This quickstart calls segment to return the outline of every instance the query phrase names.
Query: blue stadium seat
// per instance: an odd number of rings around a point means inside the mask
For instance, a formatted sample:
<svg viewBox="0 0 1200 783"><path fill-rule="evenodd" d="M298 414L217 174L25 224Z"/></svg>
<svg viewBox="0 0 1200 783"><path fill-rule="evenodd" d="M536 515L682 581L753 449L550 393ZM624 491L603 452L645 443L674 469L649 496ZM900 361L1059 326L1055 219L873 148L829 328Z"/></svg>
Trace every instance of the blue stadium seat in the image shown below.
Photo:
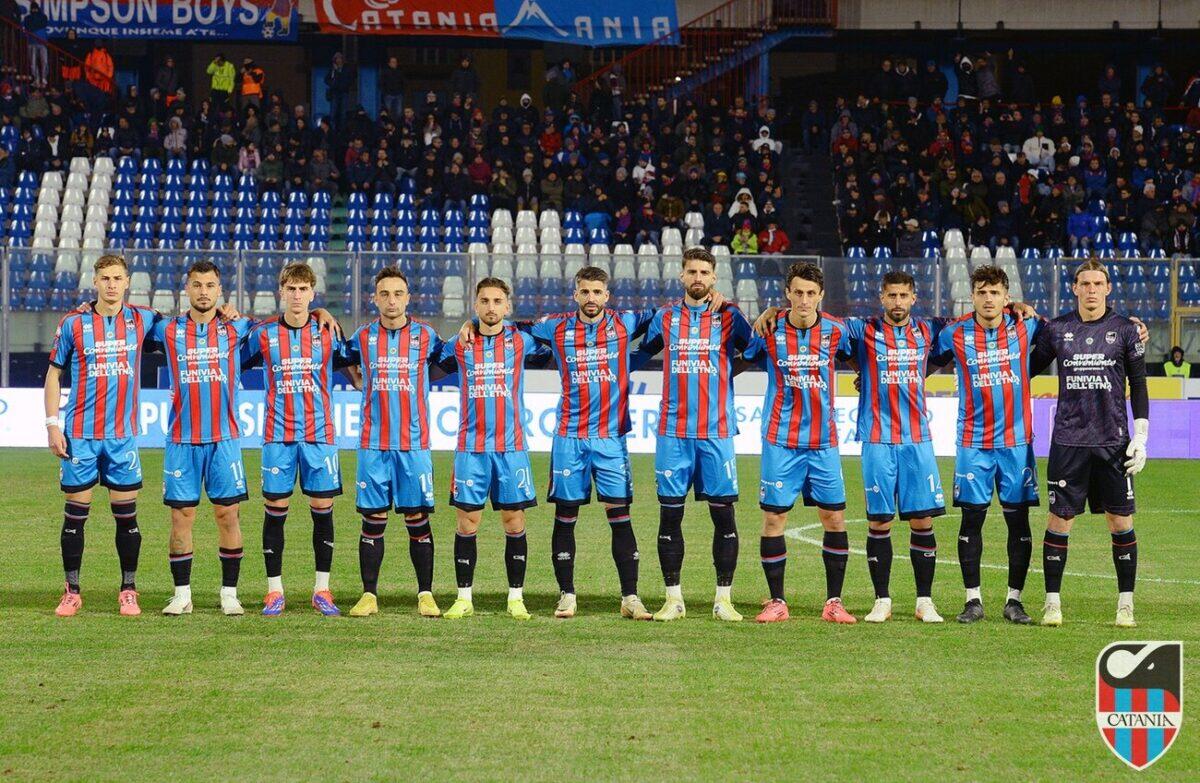
<svg viewBox="0 0 1200 783"><path fill-rule="evenodd" d="M372 201L372 208L375 210L390 210L394 208L393 200L391 194L384 192L376 193Z"/></svg>

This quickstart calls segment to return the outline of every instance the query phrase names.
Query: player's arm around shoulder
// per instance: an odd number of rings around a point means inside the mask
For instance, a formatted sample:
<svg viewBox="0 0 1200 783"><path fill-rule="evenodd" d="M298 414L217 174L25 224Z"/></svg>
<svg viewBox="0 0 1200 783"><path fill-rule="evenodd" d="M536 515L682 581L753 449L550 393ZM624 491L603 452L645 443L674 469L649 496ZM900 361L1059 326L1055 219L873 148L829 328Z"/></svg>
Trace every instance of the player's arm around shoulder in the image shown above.
<svg viewBox="0 0 1200 783"><path fill-rule="evenodd" d="M944 367L951 364L955 360L954 349L955 334L963 329L968 321L957 320L941 330L932 341L930 350L929 363L937 367Z"/></svg>
<svg viewBox="0 0 1200 783"><path fill-rule="evenodd" d="M1037 375L1045 371L1057 359L1056 335L1059 329L1060 324L1058 320L1049 321L1043 320L1038 325L1034 338L1033 348L1030 353L1029 362L1029 370L1031 375Z"/></svg>

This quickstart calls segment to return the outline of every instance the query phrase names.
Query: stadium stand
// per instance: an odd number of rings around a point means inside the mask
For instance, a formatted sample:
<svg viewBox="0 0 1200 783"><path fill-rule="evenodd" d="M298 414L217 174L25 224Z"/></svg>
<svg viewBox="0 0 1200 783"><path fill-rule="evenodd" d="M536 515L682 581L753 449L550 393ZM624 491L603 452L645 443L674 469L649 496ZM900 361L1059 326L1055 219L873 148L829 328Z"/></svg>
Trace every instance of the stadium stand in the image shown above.
<svg viewBox="0 0 1200 783"><path fill-rule="evenodd" d="M622 122L602 124L571 104L539 110L526 95L515 108L503 101L486 114L472 96L429 94L424 104L371 118L359 107L343 118L309 118L305 105L289 106L275 93L260 107L238 112L203 99L196 108L159 96L149 103L127 88L114 113L96 116L63 91L49 90L60 110L20 127L12 115L0 115L0 195L3 241L18 256L10 267L13 307L25 310L64 309L90 290L89 266L104 248L127 252L134 274L132 301L167 307L178 304L182 270L201 253L242 271L236 282L245 309L264 314L276 307L274 275L288 262L301 259L318 269L320 300L348 311L355 297L368 309L372 275L384 265L399 264L412 277L413 311L417 316L458 318L471 276L488 273L513 277L519 316L549 311L570 291L568 280L585 263L597 263L630 282L617 301L632 306L659 300L686 245L728 245L735 222L787 248L780 169L783 144L774 138L775 111L764 98L751 108L740 95L730 106L686 100L676 110L631 101ZM19 81L11 86L19 103L47 99ZM743 303L756 311L757 297Z"/></svg>
<svg viewBox="0 0 1200 783"><path fill-rule="evenodd" d="M962 56L954 66L960 93L952 104L943 103L947 78L933 60L919 78L906 62L902 76L889 59L852 100L837 98L828 114L814 101L801 117L806 152L830 156L843 252L851 261L848 275L851 301L869 308L873 293L854 283L865 274L866 259L907 259L901 266L920 267L919 259L945 259L944 302L961 312L969 303L966 277L975 266L994 262L1008 271L1014 292L1049 313L1054 302L1071 297L1068 267L1054 279L1055 259L1093 257L1110 260L1121 305L1148 320L1167 318L1170 300L1170 258L1186 259L1179 265L1179 300L1186 305L1200 304L1194 262L1200 206L1200 156L1194 112L1172 124L1163 108L1183 96L1185 106L1200 98L1200 79L1192 79L1181 93L1156 88L1173 82L1159 70L1148 76L1137 102L1100 84L1068 105L1059 96L1039 97L1021 62L1010 61L997 84L995 58ZM964 81L970 73L990 75L986 92Z"/></svg>

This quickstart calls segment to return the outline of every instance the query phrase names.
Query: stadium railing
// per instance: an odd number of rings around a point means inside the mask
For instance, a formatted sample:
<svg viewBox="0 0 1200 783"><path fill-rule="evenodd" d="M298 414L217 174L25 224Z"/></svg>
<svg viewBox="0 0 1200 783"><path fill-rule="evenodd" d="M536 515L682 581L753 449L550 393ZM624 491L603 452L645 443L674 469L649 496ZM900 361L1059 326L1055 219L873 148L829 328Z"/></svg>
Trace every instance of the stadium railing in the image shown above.
<svg viewBox="0 0 1200 783"><path fill-rule="evenodd" d="M129 248L114 251L124 254L132 270L130 301L177 313L188 304L182 286L187 265L200 258L214 261L222 269L226 296L242 313L262 317L279 312L277 273L289 262L307 263L318 274L317 302L335 314L349 331L374 317L372 278L383 267L398 266L408 275L411 293L410 314L433 323L442 334L452 334L471 312L474 287L484 276L497 276L514 284L514 319L526 320L570 308L574 270L589 260L565 258L561 263L482 253L383 252L244 250L168 250ZM913 276L917 290L916 315L955 316L970 312L970 259L732 255L717 253L717 285L753 319L768 305L786 306L784 279L790 265L801 260L819 265L826 276L824 309L836 315L861 316L879 313L879 282L885 271L900 270ZM48 351L59 320L66 312L94 296L87 276L101 250L7 247L0 251L0 385L8 385L11 354ZM1112 308L1142 317L1152 329L1151 355L1159 355L1178 343L1189 356L1200 351L1200 261L1194 259L1106 259L1113 283ZM639 256L597 259L612 275L612 306L631 309L655 306L680 295L674 259ZM1072 276L1080 258L1004 259L1013 298L1031 303L1041 313L1051 318L1073 307Z"/></svg>

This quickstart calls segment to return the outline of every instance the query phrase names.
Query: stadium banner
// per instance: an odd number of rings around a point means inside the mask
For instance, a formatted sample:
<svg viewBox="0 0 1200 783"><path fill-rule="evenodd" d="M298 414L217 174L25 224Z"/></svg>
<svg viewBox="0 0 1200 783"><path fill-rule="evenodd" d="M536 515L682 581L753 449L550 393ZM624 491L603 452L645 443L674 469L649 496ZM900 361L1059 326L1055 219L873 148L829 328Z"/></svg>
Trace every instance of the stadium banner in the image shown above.
<svg viewBox="0 0 1200 783"><path fill-rule="evenodd" d="M314 0L318 25L322 32L341 34L392 35L399 33L491 37L500 37L494 0Z"/></svg>
<svg viewBox="0 0 1200 783"><path fill-rule="evenodd" d="M80 38L139 38L209 40L296 40L300 20L297 0L44 0L40 5L50 21L44 34L51 39L65 36L68 30L74 29ZM19 4L27 9L29 0L20 0Z"/></svg>
<svg viewBox="0 0 1200 783"><path fill-rule="evenodd" d="M516 38L590 46L624 46L645 44L668 34L677 27L676 3L672 0L608 0L596 8L573 0L314 0L318 24L323 33L379 35L397 33Z"/></svg>
<svg viewBox="0 0 1200 783"><path fill-rule="evenodd" d="M1150 458L1200 458L1200 401L1151 401ZM0 447L44 447L46 443L41 389L0 389ZM548 453L552 442L560 395L548 392L526 392L524 422L530 450ZM171 392L152 388L141 392L138 412L140 427L139 445L152 449L165 446ZM632 429L628 437L629 452L649 454L655 451L660 397L656 394L631 394L630 402ZM458 391L435 391L430 394L431 447L435 450L454 451L457 437L459 395ZM737 434L735 444L738 455L760 454L763 399L760 395L739 395L736 399ZM339 449L356 449L361 423L361 397L358 391L334 391L334 425ZM955 455L957 399L930 397L928 402L935 453L939 456ZM237 413L244 447L261 448L265 394L261 390L241 390ZM834 412L842 455L857 455L862 451L856 435L857 397L837 398ZM1047 456L1056 400L1034 399L1035 454Z"/></svg>
<svg viewBox="0 0 1200 783"><path fill-rule="evenodd" d="M622 46L646 44L669 34L678 27L675 0L607 0L595 6L575 0L493 0L502 36L590 46Z"/></svg>

